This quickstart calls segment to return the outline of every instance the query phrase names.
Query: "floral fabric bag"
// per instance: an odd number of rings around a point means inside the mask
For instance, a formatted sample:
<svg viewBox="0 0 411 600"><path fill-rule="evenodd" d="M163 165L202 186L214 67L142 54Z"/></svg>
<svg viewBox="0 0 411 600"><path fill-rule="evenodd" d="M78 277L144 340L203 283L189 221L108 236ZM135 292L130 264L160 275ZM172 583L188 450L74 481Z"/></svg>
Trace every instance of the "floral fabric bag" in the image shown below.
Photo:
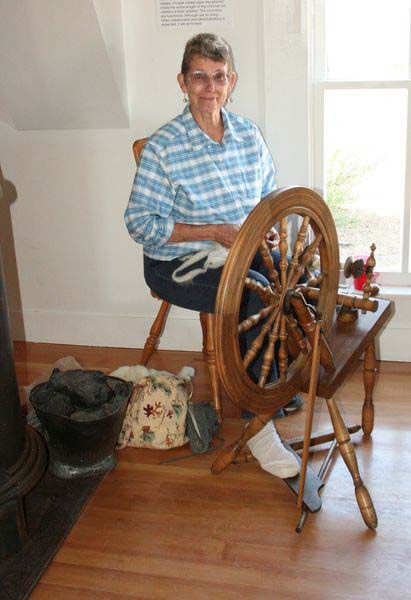
<svg viewBox="0 0 411 600"><path fill-rule="evenodd" d="M130 446L164 450L181 446L188 442L188 438L185 434L188 402L192 395L192 387L191 378L194 373L193 369L185 367L177 376L164 371L148 370L141 366L138 375L124 374L121 369L135 369L135 367L122 367L115 371L117 377L121 377L136 384L128 405L122 428L117 444L118 449ZM146 372L145 376L140 377L142 368Z"/></svg>

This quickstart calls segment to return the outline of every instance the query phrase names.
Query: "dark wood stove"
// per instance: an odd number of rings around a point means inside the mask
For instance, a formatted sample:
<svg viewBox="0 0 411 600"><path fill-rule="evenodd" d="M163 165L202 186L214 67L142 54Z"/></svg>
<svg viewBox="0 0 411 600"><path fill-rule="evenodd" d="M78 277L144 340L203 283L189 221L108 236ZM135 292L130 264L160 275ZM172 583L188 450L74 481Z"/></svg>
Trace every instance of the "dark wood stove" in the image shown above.
<svg viewBox="0 0 411 600"><path fill-rule="evenodd" d="M47 457L45 446L43 440L37 432L26 425L22 415L16 378L11 337L2 259L0 249L0 557L6 557L21 550L27 538L27 530L23 499L42 477L46 469Z"/></svg>

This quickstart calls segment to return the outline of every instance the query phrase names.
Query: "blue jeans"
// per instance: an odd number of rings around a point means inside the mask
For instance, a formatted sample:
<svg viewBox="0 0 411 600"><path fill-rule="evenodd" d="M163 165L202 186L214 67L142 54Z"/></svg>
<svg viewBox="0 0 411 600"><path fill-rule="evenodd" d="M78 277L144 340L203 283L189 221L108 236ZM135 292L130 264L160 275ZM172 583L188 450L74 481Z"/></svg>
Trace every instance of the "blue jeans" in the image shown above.
<svg viewBox="0 0 411 600"><path fill-rule="evenodd" d="M157 294L160 298L169 302L174 305L188 309L203 312L214 313L215 301L223 267L209 270L205 273L197 275L193 280L182 283L175 282L172 278L172 273L182 264L179 259L168 261L160 261L144 256L144 274L146 282L151 290ZM240 321L249 316L258 313L264 306L257 294L244 289L240 311ZM251 265L248 276L266 286L270 285L266 276L267 272L261 257L258 252ZM243 356L247 349L260 331L261 325L241 335L239 340L241 352ZM263 358L263 350L248 369L248 373L253 381L257 383ZM278 378L275 362L273 360L272 371L266 381L272 381ZM280 258L279 251L273 251L273 259L277 266ZM198 267L203 263L199 262Z"/></svg>
<svg viewBox="0 0 411 600"><path fill-rule="evenodd" d="M182 264L179 259L168 261L160 261L144 256L144 276L148 287L161 298L176 306L201 312L214 313L216 296L223 267L216 269L210 269L205 273L197 275L193 280L182 283L175 282L172 278L173 272ZM264 275L265 268L259 255L254 260L249 271L249 276L265 285L270 284ZM205 259L197 264L201 266Z"/></svg>

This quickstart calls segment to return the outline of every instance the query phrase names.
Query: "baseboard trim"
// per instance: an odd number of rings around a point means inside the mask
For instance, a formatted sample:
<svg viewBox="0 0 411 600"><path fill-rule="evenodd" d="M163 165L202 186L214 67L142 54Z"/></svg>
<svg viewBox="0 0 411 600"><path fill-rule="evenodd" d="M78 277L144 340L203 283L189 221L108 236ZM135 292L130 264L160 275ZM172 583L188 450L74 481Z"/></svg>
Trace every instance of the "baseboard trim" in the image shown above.
<svg viewBox="0 0 411 600"><path fill-rule="evenodd" d="M46 311L28 310L23 313L15 311L10 311L10 317L13 339L17 341L22 340L33 342L110 347L143 348L155 316L123 315L76 313L61 311ZM187 317L169 315L161 341L162 349L179 350L202 350L202 334L198 314L192 311L187 311Z"/></svg>
<svg viewBox="0 0 411 600"><path fill-rule="evenodd" d="M146 316L138 315L120 315L81 313L75 313L63 311L46 311L28 310L23 313L16 311L10 311L10 315L13 339L34 342L112 347L143 348L155 315ZM202 332L197 312L184 310L184 316L174 316L171 310L161 341L161 348L169 350L177 350L198 351L202 349ZM400 327L389 324L377 338L377 355L380 360L411 362L411 348L409 342L411 334L411 327Z"/></svg>

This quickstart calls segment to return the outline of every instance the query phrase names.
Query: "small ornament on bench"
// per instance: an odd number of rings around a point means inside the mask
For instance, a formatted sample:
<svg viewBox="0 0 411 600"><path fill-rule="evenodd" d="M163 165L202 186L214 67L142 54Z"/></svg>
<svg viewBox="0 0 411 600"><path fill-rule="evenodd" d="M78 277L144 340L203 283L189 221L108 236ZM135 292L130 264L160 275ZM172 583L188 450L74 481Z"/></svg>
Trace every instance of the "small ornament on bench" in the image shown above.
<svg viewBox="0 0 411 600"><path fill-rule="evenodd" d="M367 260L365 267L365 272L366 280L363 286L363 298L366 299L377 296L380 290L379 285L372 283L372 279L374 275L374 269L376 265L376 261L374 255L376 248L374 242L370 247L371 253ZM364 314L367 312L363 309L362 313Z"/></svg>
<svg viewBox="0 0 411 600"><path fill-rule="evenodd" d="M362 283L364 281L362 285L356 285L355 288L363 290L363 299L367 300L370 296L373 297L377 296L380 290L379 286L372 282L376 262L374 254L376 247L373 242L370 247L371 252L364 265L363 257L355 260L351 257L347 258L343 268L344 276L348 279L352 276L355 281ZM358 309L342 305L338 310L337 320L343 322L355 322L358 318ZM365 314L367 312L363 309L361 313Z"/></svg>

